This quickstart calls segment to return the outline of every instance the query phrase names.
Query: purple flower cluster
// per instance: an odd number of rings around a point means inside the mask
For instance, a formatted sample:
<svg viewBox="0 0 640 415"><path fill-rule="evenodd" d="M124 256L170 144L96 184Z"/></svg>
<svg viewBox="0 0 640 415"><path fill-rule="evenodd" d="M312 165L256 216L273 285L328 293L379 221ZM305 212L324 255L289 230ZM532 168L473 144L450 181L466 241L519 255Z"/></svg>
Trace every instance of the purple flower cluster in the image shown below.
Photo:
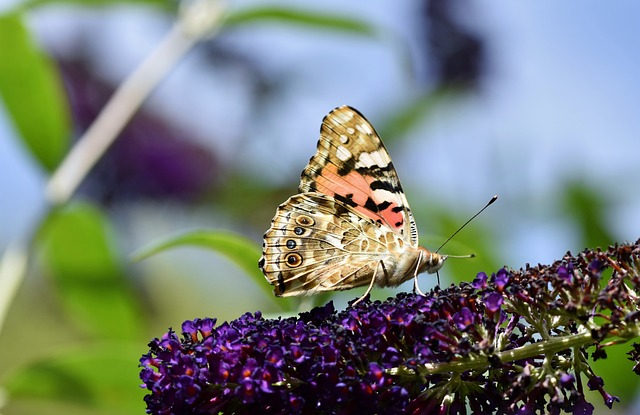
<svg viewBox="0 0 640 415"><path fill-rule="evenodd" d="M569 254L550 266L528 267L518 271L502 269L492 276L480 273L473 282L434 290L426 296L400 294L385 301L365 302L337 313L332 303L288 319L263 319L259 311L216 326L216 319L198 319L182 323L182 337L171 331L150 343L150 352L141 358L141 378L149 392L145 399L149 414L449 414L482 413L533 414L569 412L576 414L591 414L594 407L584 399L583 377L591 390L598 390L609 407L618 399L604 391L604 382L589 367L587 348L594 346L593 358L604 358L601 341L613 333L621 337L638 337L636 304L640 289L640 244L615 246L606 251L586 251L576 257ZM628 354L640 368L640 345Z"/></svg>

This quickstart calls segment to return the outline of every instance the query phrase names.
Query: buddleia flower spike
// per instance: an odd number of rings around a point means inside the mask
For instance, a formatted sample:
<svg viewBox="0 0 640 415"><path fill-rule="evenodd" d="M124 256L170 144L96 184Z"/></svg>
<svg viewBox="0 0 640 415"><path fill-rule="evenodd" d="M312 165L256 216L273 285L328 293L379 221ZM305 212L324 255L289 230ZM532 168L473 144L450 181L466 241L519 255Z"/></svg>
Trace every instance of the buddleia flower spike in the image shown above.
<svg viewBox="0 0 640 415"><path fill-rule="evenodd" d="M640 239L633 244L614 245L605 250L586 250L575 257L569 253L551 265L527 266L519 270L503 268L491 275L479 272L473 282L431 291L424 296L404 292L385 301L366 301L340 312L330 303L293 318L264 319L260 312L247 313L236 320L219 324L210 318L184 322L179 334L171 330L149 344L151 350L140 359L141 377L148 392L145 398L148 414L369 414L490 414L594 414L595 407L587 399L586 390L596 390L609 408L620 399L604 390L604 381L590 365L593 360L606 358L605 348L637 339L640 335ZM640 344L629 346L628 376L640 372ZM617 369L623 377L625 368Z"/></svg>

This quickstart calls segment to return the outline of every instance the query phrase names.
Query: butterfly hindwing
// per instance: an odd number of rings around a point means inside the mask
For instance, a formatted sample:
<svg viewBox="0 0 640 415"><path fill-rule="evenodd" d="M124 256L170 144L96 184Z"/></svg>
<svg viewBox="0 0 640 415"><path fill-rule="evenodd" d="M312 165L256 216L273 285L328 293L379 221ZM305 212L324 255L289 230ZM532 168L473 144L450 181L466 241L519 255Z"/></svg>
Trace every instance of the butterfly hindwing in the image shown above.
<svg viewBox="0 0 640 415"><path fill-rule="evenodd" d="M275 288L276 295L283 296L310 294L321 291L342 290L369 284L381 259L389 255L387 239L399 239L396 235L389 231L390 238L380 226L371 219L363 219L357 211L339 201L320 193L310 192L293 196L278 208L271 227L264 236L263 258L260 264L268 280Z"/></svg>
<svg viewBox="0 0 640 415"><path fill-rule="evenodd" d="M325 194L352 207L363 215L385 225L402 236L412 246L417 247L418 243L417 229L398 177L390 157L380 138L370 123L356 110L346 105L333 110L323 120L316 153L302 173L299 192L317 192Z"/></svg>

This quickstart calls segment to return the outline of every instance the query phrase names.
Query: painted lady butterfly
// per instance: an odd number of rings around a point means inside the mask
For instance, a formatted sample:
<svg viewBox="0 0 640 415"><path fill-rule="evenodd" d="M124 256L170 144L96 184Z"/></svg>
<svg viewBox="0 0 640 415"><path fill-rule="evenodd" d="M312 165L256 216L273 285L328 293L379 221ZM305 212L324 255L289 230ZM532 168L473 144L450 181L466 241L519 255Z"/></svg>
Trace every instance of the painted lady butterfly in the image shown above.
<svg viewBox="0 0 640 415"><path fill-rule="evenodd" d="M389 155L374 128L357 110L346 105L332 110L323 120L316 152L302 173L298 193L278 207L270 228L264 235L263 252L259 265L277 296L309 295L323 291L342 290L368 285L367 291L357 302L368 296L374 284L381 287L396 286L413 278L415 290L421 294L416 276L423 272L434 273L440 269L447 257L418 246L418 233L412 214Z"/></svg>

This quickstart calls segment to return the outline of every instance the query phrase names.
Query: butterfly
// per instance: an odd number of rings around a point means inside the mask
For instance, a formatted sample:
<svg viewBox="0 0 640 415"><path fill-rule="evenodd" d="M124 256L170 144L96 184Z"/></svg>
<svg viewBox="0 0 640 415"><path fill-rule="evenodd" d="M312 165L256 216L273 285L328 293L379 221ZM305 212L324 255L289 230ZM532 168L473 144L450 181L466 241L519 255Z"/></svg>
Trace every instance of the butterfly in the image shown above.
<svg viewBox="0 0 640 415"><path fill-rule="evenodd" d="M322 121L317 150L302 173L298 193L280 205L264 237L262 256L258 263L268 282L274 286L274 294L279 297L308 295L325 291L344 290L368 285L367 291L356 303L367 297L375 284L380 287L395 286L413 278L415 291L423 295L418 286L417 275L424 272L436 273L448 257L418 245L417 227L391 159L380 138L366 118L351 106L341 106L330 112Z"/></svg>

